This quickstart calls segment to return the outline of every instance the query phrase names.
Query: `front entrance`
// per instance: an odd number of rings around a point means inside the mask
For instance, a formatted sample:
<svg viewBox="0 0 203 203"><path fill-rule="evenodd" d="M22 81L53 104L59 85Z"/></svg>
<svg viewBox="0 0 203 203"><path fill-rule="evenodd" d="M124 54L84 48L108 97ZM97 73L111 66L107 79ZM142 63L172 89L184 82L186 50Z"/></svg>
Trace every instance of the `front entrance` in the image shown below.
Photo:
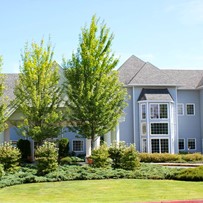
<svg viewBox="0 0 203 203"><path fill-rule="evenodd" d="M151 139L151 153L169 153L169 140L167 139Z"/></svg>

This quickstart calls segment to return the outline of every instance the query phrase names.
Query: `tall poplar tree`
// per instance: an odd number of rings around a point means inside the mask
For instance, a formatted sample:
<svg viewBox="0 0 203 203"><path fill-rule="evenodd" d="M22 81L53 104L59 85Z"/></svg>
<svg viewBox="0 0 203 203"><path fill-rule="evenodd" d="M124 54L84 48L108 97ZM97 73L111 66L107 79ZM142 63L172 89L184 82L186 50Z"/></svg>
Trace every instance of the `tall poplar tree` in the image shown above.
<svg viewBox="0 0 203 203"><path fill-rule="evenodd" d="M1 72L2 62L2 58L0 55L0 132L2 132L5 128L6 126L5 121L6 123L5 112L5 107L4 94L3 96L4 90L4 77L2 73Z"/></svg>
<svg viewBox="0 0 203 203"><path fill-rule="evenodd" d="M24 52L21 56L22 60L20 68L19 80L17 86L16 84L15 93L19 109L23 114L23 121L20 126L22 131L28 136L41 143L41 142L47 138L51 138L56 137L60 134L61 130L60 122L62 121L62 112L59 106L61 102L62 98L61 99L62 90L59 84L60 75L59 74L59 69L57 65L53 60L53 52L50 41L46 47L42 39L40 44L33 42L30 46L26 43Z"/></svg>
<svg viewBox="0 0 203 203"><path fill-rule="evenodd" d="M91 149L93 149L93 143L98 137L103 135L115 128L118 122L118 119L123 115L123 110L126 105L125 99L127 94L123 86L119 81L117 71L113 70L117 64L118 60L111 51L112 41L114 37L104 23L103 23L98 26L98 21L94 15L89 28L85 27L82 29L82 33L79 39L79 46L76 53L73 53L70 61L64 61L64 65L66 81L65 87L68 98L67 104L68 116L68 121L71 123L70 128L73 132L78 132L82 137L91 139Z"/></svg>

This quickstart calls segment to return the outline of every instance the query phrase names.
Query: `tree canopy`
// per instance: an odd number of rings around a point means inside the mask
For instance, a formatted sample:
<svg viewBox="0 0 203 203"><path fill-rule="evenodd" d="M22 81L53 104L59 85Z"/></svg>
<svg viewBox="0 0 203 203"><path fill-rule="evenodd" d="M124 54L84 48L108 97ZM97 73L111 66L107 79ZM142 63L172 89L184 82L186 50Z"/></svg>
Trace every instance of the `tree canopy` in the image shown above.
<svg viewBox="0 0 203 203"><path fill-rule="evenodd" d="M4 77L2 73L1 74L1 69L3 60L1 56L0 57L0 132L2 132L5 128L6 126L5 121L6 123L5 112L5 102L4 98L5 100L3 93L4 95Z"/></svg>
<svg viewBox="0 0 203 203"><path fill-rule="evenodd" d="M101 136L112 130L118 124L118 119L122 116L126 103L126 90L119 81L117 71L114 70L118 62L118 60L111 51L112 41L114 36L103 22L98 26L99 20L93 15L89 28L86 27L82 28L82 32L79 39L79 46L76 53L72 53L72 59L68 61L64 60L64 64L66 81L65 88L67 96L68 94L67 109L68 121L71 123L70 128L73 132L76 132L83 137L91 139L93 143L98 136Z"/></svg>
<svg viewBox="0 0 203 203"><path fill-rule="evenodd" d="M51 138L56 137L60 134L61 130L60 124L62 120L62 111L59 106L62 100L62 90L59 84L59 68L57 64L53 60L53 55L54 53L50 42L46 45L44 45L44 40L41 40L40 44L34 43L36 42L31 43L31 47L27 42L24 51L21 56L22 61L21 62L19 78L18 84L16 86L15 91L16 99L19 108L23 114L23 121L20 126L23 133L32 138L36 141L41 142L47 138Z"/></svg>

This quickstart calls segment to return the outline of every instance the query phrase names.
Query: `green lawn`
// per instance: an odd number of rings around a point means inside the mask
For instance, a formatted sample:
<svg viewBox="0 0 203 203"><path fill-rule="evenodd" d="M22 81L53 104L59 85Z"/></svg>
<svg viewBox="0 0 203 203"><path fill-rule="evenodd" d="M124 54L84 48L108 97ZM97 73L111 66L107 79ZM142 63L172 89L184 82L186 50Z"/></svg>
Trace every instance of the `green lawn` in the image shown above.
<svg viewBox="0 0 203 203"><path fill-rule="evenodd" d="M139 202L150 201L173 200L182 200L199 199L203 199L203 182L187 182L181 181L159 180L149 180L127 179L118 179L114 180L99 180L77 181L58 182L44 183L28 184L13 186L1 189L0 190L0 202L2 203L7 202L12 203L27 203L36 202L38 203L43 202L52 203L52 202L56 203L83 202L81 203L90 202L95 202L93 203L102 202Z"/></svg>

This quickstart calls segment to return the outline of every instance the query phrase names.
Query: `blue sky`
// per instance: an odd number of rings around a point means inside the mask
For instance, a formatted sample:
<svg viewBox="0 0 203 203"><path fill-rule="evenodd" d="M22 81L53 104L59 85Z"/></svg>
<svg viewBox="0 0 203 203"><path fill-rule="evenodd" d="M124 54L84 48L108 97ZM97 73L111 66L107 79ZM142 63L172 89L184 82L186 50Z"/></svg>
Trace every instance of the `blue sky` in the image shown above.
<svg viewBox="0 0 203 203"><path fill-rule="evenodd" d="M70 60L72 51L76 50L78 45L78 38L82 28L85 24L89 25L92 15L96 14L102 21L103 19L115 36L113 43L112 49L116 55L120 57L120 65L128 58L133 55L151 63L160 68L197 69L203 69L203 0L17 0L0 0L0 53L3 57L3 72L19 72L20 56L26 42L31 43L33 40L39 42L43 36L46 42L50 35L52 44L54 45L54 59L61 65L63 56Z"/></svg>

